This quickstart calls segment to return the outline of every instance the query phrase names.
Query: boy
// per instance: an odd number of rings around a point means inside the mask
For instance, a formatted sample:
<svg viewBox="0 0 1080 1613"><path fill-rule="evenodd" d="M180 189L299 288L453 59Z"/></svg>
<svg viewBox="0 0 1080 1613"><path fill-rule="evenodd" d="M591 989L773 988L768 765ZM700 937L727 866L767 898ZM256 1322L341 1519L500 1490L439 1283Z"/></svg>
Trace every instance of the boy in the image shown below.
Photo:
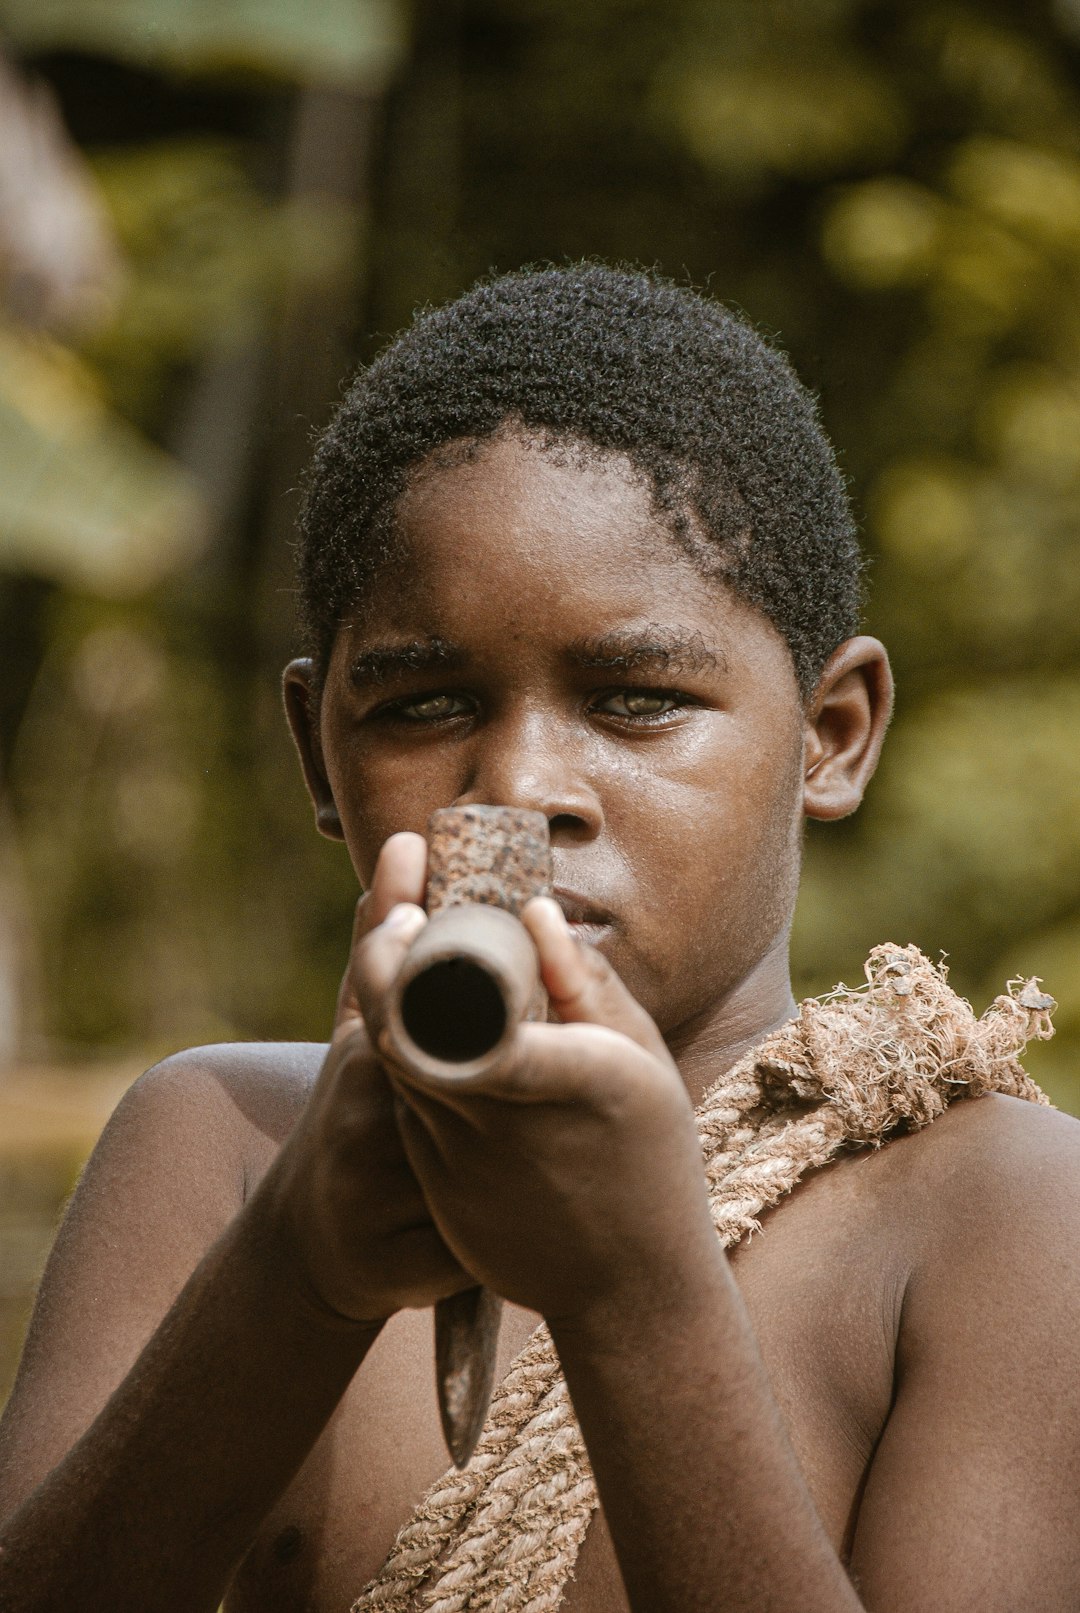
<svg viewBox="0 0 1080 1613"><path fill-rule="evenodd" d="M1046 1000L1028 996L979 1028L910 952L883 952L874 991L846 1019L810 1009L794 1024L786 958L804 815L833 819L854 810L875 764L891 702L884 649L856 632L859 566L843 486L809 400L782 359L715 305L647 277L591 267L504 277L421 319L356 383L317 452L299 564L309 655L286 670L286 703L321 831L345 840L364 889L331 1045L204 1048L167 1061L133 1089L104 1135L55 1247L4 1426L0 1484L0 1602L6 1610L315 1610L366 1607L615 1610L1066 1610L1080 1601L1080 1296L1072 1275L1080 1127L1039 1105L993 1095L940 1112L949 1090L1032 1092L1011 1056L1009 1013L1036 1020ZM384 994L423 918L424 826L433 807L472 801L532 806L549 817L558 897L525 910L553 1007L549 1024L528 1026L485 1092L452 1101L414 1085L378 1056ZM433 1390L429 1307L478 1280L507 1297L498 1375L511 1371L474 1464L413 1511L446 1466ZM758 1238L733 1240L791 1186ZM702 1123L713 1207L692 1110L709 1088Z"/></svg>

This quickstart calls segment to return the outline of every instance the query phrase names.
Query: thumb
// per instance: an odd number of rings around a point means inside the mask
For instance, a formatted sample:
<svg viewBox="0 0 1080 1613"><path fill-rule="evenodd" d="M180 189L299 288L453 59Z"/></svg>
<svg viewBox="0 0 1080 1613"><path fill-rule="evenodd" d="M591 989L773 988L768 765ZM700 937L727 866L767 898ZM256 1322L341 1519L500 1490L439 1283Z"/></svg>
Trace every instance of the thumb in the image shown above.
<svg viewBox="0 0 1080 1613"><path fill-rule="evenodd" d="M357 997L354 966L361 944L370 933L384 922L395 905L402 903L423 904L425 891L427 846L422 836L408 832L397 832L385 840L378 857L370 889L361 896L355 908L348 962L339 990L335 1014L335 1038L340 1027L354 1025L364 1017Z"/></svg>
<svg viewBox="0 0 1080 1613"><path fill-rule="evenodd" d="M403 902L394 906L380 925L367 931L366 925L354 930L354 942L339 995L333 1041L349 1033L361 1022L373 1044L378 1042L383 1025L385 999L415 938L427 921L424 910L413 903Z"/></svg>
<svg viewBox="0 0 1080 1613"><path fill-rule="evenodd" d="M671 1062L670 1054L652 1018L638 1003L600 951L575 939L556 900L543 897L531 900L522 911L522 920L539 952L542 978L551 1004L561 1021L601 1025L620 1033L667 1064Z"/></svg>

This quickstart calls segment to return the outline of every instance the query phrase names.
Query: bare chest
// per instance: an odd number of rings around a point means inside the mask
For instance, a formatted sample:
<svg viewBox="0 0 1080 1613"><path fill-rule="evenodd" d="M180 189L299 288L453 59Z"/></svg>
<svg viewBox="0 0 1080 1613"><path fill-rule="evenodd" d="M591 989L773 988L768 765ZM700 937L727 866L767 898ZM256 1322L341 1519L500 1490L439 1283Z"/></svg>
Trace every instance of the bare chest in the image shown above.
<svg viewBox="0 0 1080 1613"><path fill-rule="evenodd" d="M850 1164L810 1191L803 1190L770 1217L763 1232L733 1253L733 1266L789 1435L820 1516L838 1552L847 1552L866 1471L892 1401L894 1343L903 1280L894 1244L884 1245L874 1216L857 1216L858 1185L844 1179ZM227 1613L343 1613L380 1569L402 1523L447 1464L436 1412L431 1321L428 1313L402 1313L388 1324L305 1466L268 1519L232 1586ZM591 1523L563 1604L567 1613L623 1613L627 1607L609 1534L599 1512ZM537 1320L523 1311L507 1313L500 1343L500 1372L505 1373ZM702 1496L702 1528L722 1498Z"/></svg>

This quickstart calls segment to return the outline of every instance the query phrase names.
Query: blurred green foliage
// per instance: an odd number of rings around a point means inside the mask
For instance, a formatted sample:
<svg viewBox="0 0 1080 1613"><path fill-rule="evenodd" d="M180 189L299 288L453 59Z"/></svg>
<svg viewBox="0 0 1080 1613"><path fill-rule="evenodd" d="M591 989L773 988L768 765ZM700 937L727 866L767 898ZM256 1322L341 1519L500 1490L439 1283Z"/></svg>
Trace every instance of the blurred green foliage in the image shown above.
<svg viewBox="0 0 1080 1613"><path fill-rule="evenodd" d="M35 569L104 593L141 591L189 555L199 541L204 515L198 484L106 403L100 375L80 362L76 354L56 343L0 325L0 558L6 566Z"/></svg>
<svg viewBox="0 0 1080 1613"><path fill-rule="evenodd" d="M346 277L360 246L356 211L326 196L266 197L252 180L241 144L194 135L115 149L96 156L94 169L130 271L130 281L114 318L85 345L117 407L130 417L168 431L169 381L174 372L224 348L244 349L263 338L297 291L317 293Z"/></svg>
<svg viewBox="0 0 1080 1613"><path fill-rule="evenodd" d="M270 22L263 78L225 77L200 49L143 50L149 35L87 32L85 5L18 9L26 43L85 54L41 57L93 162L128 261L128 287L111 324L83 343L77 360L127 426L182 462L211 510L203 554L126 602L84 585L0 583L0 624L26 673L0 711L0 735L39 935L43 1033L64 1044L172 1044L219 1035L322 1036L346 942L353 880L340 852L315 840L279 721L273 676L289 644L287 535L295 457L336 397L337 373L304 369L311 352L367 356L423 302L451 295L489 268L587 254L659 265L740 306L781 341L814 387L852 483L873 557L869 625L890 643L899 679L898 712L881 771L859 818L811 835L794 951L801 990L857 979L867 947L885 938L948 952L956 983L981 1006L1013 973L1041 974L1061 1003L1058 1040L1031 1060L1059 1101L1080 1109L1080 571L1080 103L1080 6L1041 0L1022 11L993 0L591 0L421 0L386 29L411 45L369 128L368 193L362 207L326 185L296 189ZM103 51L147 59L126 137L95 138L92 89ZM225 500L206 459L207 419L243 472ZM259 13L290 24L311 11L281 1ZM57 18L84 15L66 36Z"/></svg>
<svg viewBox="0 0 1080 1613"><path fill-rule="evenodd" d="M284 75L291 79L379 80L395 65L403 44L403 9L393 0L320 0L316 6L297 0L218 0L211 5L179 0L4 0L0 21L5 33L25 48L39 51L75 49L158 65L185 75L230 71L262 76Z"/></svg>

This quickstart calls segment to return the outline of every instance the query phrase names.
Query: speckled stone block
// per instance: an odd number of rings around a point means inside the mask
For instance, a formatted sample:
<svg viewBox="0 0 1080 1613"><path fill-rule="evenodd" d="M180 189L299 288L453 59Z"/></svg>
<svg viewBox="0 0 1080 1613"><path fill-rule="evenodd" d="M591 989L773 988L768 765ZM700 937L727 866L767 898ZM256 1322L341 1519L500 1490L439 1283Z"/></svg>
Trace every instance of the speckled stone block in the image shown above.
<svg viewBox="0 0 1080 1613"><path fill-rule="evenodd" d="M528 899L551 893L552 860L546 815L533 810L499 806L471 805L436 810L428 821L429 861L427 904L429 915L449 906L472 902L498 906L518 917Z"/></svg>

